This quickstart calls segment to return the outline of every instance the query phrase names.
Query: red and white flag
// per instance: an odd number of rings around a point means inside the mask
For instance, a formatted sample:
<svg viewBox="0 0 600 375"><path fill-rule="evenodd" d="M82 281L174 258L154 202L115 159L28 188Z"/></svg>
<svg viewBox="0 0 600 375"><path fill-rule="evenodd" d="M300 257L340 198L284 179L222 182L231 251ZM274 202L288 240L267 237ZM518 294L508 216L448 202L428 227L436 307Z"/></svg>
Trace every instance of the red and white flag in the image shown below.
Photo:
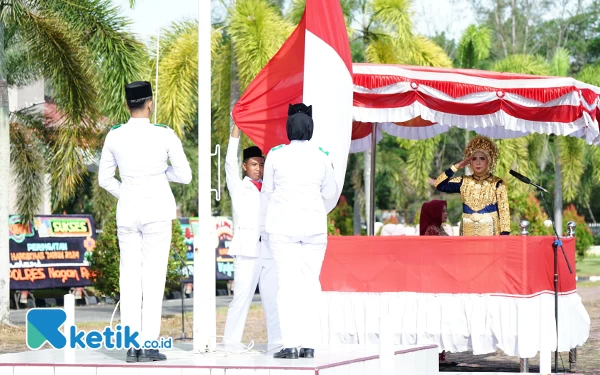
<svg viewBox="0 0 600 375"><path fill-rule="evenodd" d="M285 126L287 117L288 105L301 102L312 106L312 115L314 122L314 132L311 142L327 151L333 162L338 190L337 196L326 204L327 211L331 211L336 205L344 183L348 154L351 142L353 97L352 66L350 47L344 18L339 0L307 0L304 14L299 25L273 58L267 64L252 82L234 107L232 115L235 122L265 153L277 145L289 143Z"/></svg>

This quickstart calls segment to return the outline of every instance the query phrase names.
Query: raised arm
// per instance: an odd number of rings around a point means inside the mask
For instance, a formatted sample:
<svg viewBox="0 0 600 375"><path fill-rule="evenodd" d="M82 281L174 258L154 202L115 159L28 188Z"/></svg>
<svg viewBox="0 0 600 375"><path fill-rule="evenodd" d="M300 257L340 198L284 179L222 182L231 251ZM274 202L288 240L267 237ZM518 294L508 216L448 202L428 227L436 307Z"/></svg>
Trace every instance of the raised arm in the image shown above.
<svg viewBox="0 0 600 375"><path fill-rule="evenodd" d="M434 183L434 187L439 191L447 193L459 193L462 182L462 177L452 178L455 173L461 168L465 166L467 162L466 158L457 165L453 165L441 174L438 177Z"/></svg>
<svg viewBox="0 0 600 375"><path fill-rule="evenodd" d="M168 157L171 164L166 171L167 179L172 182L188 184L192 181L192 172L183 148L181 141L172 130L168 129L170 133L169 136Z"/></svg>
<svg viewBox="0 0 600 375"><path fill-rule="evenodd" d="M499 181L497 184L496 194L498 206L498 210L500 226L501 235L510 235L510 212L508 199L507 192L507 187L503 181Z"/></svg>
<svg viewBox="0 0 600 375"><path fill-rule="evenodd" d="M117 161L110 148L110 132L106 138L101 155L98 174L98 184L118 199L120 196L120 188L121 182L115 178L115 173L117 165Z"/></svg>
<svg viewBox="0 0 600 375"><path fill-rule="evenodd" d="M239 167L238 152L240 140L240 131L236 124L234 126L229 141L227 150L225 163L226 183L232 200L238 189L237 188L242 181L239 172Z"/></svg>

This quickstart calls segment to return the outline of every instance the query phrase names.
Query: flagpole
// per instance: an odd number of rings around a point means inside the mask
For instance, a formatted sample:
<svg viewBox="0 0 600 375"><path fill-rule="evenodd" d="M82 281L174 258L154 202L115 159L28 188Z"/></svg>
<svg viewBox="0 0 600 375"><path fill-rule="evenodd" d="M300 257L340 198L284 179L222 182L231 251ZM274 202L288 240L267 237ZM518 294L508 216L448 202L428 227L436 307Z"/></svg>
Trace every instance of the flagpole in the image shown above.
<svg viewBox="0 0 600 375"><path fill-rule="evenodd" d="M194 288L193 311L193 347L196 352L214 351L216 344L216 301L215 246L211 236L214 229L211 208L211 64L211 1L205 0L198 0L198 172L198 233L194 233Z"/></svg>

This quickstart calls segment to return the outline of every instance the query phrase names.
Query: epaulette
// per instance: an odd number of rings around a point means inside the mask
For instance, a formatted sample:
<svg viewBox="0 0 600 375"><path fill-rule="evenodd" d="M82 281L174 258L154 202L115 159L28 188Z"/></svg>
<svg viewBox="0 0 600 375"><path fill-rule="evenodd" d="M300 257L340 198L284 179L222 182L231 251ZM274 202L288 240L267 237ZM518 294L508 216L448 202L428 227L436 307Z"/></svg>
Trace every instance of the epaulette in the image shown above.
<svg viewBox="0 0 600 375"><path fill-rule="evenodd" d="M284 145L285 144L281 144L277 146L272 148L271 151L274 151L279 149L283 147Z"/></svg>
<svg viewBox="0 0 600 375"><path fill-rule="evenodd" d="M123 125L121 124L117 125L116 125L111 128L111 130L113 130L117 129Z"/></svg>
<svg viewBox="0 0 600 375"><path fill-rule="evenodd" d="M329 152L324 150L322 147L319 147L319 150L328 156L329 156Z"/></svg>
<svg viewBox="0 0 600 375"><path fill-rule="evenodd" d="M168 126L163 124L152 124L155 126L166 128L168 128Z"/></svg>

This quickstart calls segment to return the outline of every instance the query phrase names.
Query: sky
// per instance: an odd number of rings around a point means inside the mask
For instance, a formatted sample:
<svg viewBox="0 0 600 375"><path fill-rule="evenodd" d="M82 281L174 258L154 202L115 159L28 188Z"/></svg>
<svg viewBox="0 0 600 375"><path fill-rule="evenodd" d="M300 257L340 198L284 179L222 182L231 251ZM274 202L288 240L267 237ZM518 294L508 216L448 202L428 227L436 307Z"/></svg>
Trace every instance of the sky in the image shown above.
<svg viewBox="0 0 600 375"><path fill-rule="evenodd" d="M174 21L180 21L188 19L197 19L198 7L198 0L138 0L134 10L129 8L129 0L112 0L113 4L122 7L123 11L132 21L132 31L140 36L143 40L147 40L152 36L156 36L159 29L167 27ZM445 31L448 36L458 40L464 29L470 24L475 22L475 15L468 0L413 0L413 7L414 15L413 20L416 31L422 35L433 36L437 32Z"/></svg>

